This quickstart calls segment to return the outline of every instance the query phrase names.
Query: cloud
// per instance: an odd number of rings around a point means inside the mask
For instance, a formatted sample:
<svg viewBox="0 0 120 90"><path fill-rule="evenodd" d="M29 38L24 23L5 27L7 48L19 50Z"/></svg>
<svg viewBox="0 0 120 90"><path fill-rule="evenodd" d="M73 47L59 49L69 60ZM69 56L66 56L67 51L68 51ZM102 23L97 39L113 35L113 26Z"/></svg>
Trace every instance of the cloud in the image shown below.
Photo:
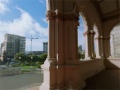
<svg viewBox="0 0 120 90"><path fill-rule="evenodd" d="M46 23L48 23L46 19L47 18L42 18L42 21Z"/></svg>
<svg viewBox="0 0 120 90"><path fill-rule="evenodd" d="M2 14L6 12L7 11L9 11L9 8L6 6L9 4L10 0L0 0L0 14Z"/></svg>
<svg viewBox="0 0 120 90"><path fill-rule="evenodd" d="M40 3L45 4L45 0L39 0Z"/></svg>
<svg viewBox="0 0 120 90"><path fill-rule="evenodd" d="M31 15L27 12L18 7L17 8L21 13L20 17L12 20L13 21L0 21L0 43L3 42L3 36L6 32L7 33L18 35L24 36L28 39L26 39L26 44L27 50L31 50L29 49L30 47L30 36L32 35L34 37L38 37L40 39L42 37L44 37L44 39L40 40L33 40L37 42L33 42L38 46L36 47L35 48L37 48L37 50L41 50L43 48L39 46L42 46L42 42L45 42L42 40L46 40L47 42L48 30L48 29L41 26L38 22L33 19ZM34 49L33 47L33 51Z"/></svg>

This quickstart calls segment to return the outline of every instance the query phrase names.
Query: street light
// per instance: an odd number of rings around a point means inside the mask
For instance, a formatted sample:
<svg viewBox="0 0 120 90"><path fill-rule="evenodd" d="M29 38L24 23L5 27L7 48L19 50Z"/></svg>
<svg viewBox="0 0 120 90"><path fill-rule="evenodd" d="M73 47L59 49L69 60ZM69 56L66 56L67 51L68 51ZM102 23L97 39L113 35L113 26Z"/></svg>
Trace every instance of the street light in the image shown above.
<svg viewBox="0 0 120 90"><path fill-rule="evenodd" d="M9 67L9 62L10 58L7 58L7 64L8 62L7 66Z"/></svg>
<svg viewBox="0 0 120 90"><path fill-rule="evenodd" d="M18 58L21 59L21 57Z"/></svg>
<svg viewBox="0 0 120 90"><path fill-rule="evenodd" d="M21 61L20 62L21 58L20 56L19 58L19 62L18 63L22 62Z"/></svg>

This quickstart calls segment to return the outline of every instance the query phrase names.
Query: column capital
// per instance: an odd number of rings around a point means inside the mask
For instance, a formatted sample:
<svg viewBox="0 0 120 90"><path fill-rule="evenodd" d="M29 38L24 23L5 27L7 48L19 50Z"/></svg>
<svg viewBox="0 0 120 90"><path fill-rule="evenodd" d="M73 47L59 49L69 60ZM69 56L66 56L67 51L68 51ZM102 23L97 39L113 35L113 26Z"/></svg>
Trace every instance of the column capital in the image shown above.
<svg viewBox="0 0 120 90"><path fill-rule="evenodd" d="M95 33L94 29L93 31L92 29L90 32L91 35L94 35Z"/></svg>
<svg viewBox="0 0 120 90"><path fill-rule="evenodd" d="M99 36L95 37L95 40L99 39L100 40L104 39L103 38L103 36Z"/></svg>
<svg viewBox="0 0 120 90"><path fill-rule="evenodd" d="M105 36L104 35L103 40L110 40L110 36Z"/></svg>
<svg viewBox="0 0 120 90"><path fill-rule="evenodd" d="M54 20L56 17L56 13L53 11L47 11L46 13L46 17L47 21L50 20Z"/></svg>
<svg viewBox="0 0 120 90"><path fill-rule="evenodd" d="M62 13L57 11L57 10L55 11L47 11L46 16L47 20L55 20L55 19L59 20L72 21L78 22L79 18L79 16L71 12L67 13ZM77 25L79 25L78 23Z"/></svg>
<svg viewBox="0 0 120 90"><path fill-rule="evenodd" d="M89 35L94 35L96 33L92 30L89 31L89 30L85 31L83 34L84 36Z"/></svg>

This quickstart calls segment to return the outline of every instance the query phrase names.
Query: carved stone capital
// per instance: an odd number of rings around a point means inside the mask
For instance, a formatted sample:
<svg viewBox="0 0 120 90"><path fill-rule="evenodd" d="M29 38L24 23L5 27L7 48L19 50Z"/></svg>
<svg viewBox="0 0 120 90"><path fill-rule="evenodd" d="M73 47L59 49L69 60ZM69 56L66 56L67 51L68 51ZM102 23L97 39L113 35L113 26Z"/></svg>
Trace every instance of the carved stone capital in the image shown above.
<svg viewBox="0 0 120 90"><path fill-rule="evenodd" d="M105 36L104 35L103 40L110 40L110 37L109 36Z"/></svg>
<svg viewBox="0 0 120 90"><path fill-rule="evenodd" d="M89 35L94 35L96 33L92 30L90 31L85 31L83 34L84 36Z"/></svg>
<svg viewBox="0 0 120 90"><path fill-rule="evenodd" d="M97 39L102 40L103 38L103 36L98 36L94 39L97 40Z"/></svg>
<svg viewBox="0 0 120 90"><path fill-rule="evenodd" d="M92 35L96 34L95 33L95 31L91 30L90 33Z"/></svg>
<svg viewBox="0 0 120 90"><path fill-rule="evenodd" d="M56 17L56 13L55 12L47 11L46 16L47 20L54 20Z"/></svg>
<svg viewBox="0 0 120 90"><path fill-rule="evenodd" d="M80 17L72 13L64 14L65 13L60 13L56 11L57 12L47 11L47 12L46 16L47 20L57 20L55 19L60 20L69 21L73 21L78 22L79 18Z"/></svg>

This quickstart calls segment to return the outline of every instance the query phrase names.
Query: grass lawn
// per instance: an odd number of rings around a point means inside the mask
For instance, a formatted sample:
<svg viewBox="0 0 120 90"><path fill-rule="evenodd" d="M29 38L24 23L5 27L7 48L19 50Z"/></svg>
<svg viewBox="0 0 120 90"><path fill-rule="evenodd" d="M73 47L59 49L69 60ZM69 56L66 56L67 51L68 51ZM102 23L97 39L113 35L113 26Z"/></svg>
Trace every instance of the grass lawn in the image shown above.
<svg viewBox="0 0 120 90"><path fill-rule="evenodd" d="M21 66L22 69L30 69L31 66ZM37 66L32 66L32 68L37 68Z"/></svg>

